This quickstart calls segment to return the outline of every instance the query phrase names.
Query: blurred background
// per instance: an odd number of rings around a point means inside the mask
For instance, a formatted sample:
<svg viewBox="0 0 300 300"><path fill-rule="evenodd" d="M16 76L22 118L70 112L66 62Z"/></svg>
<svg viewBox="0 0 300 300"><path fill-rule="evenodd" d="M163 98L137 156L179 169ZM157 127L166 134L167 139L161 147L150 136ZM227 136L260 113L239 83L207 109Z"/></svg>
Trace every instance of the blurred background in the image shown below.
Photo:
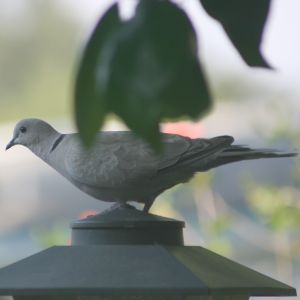
<svg viewBox="0 0 300 300"><path fill-rule="evenodd" d="M74 75L83 44L98 18L114 0L1 0L0 5L0 266L4 266L53 245L64 245L70 243L69 223L77 219L103 210L110 205L91 198L78 190L57 173L23 147L15 147L7 152L3 150L10 139L14 125L20 118L35 117L45 119L62 132L74 132L72 97ZM300 289L300 163L298 158L282 158L238 163L224 166L210 172L198 175L188 184L177 186L161 195L154 205L151 212L186 221L185 238L186 245L201 245ZM273 0L271 11L265 31L262 50L266 58L275 70L255 69L246 66L217 23L206 15L197 0L177 0L179 4L188 12L199 35L199 50L215 101L214 110L199 123L183 122L162 125L162 131L197 137L211 137L224 134L234 135L237 144L248 144L254 147L268 147L286 150L300 148L300 84L299 80L300 62L299 18L300 2L296 0ZM122 0L122 15L129 17L135 0ZM113 117L108 121L105 129L116 130L124 127ZM201 18L194 19L196 14L201 14Z"/></svg>

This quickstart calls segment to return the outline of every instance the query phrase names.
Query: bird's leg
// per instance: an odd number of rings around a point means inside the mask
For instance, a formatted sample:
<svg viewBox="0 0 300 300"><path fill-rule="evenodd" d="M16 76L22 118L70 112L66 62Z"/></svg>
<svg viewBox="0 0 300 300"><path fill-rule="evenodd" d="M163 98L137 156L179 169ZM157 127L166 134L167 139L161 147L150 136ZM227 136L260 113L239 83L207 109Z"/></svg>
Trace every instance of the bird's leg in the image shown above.
<svg viewBox="0 0 300 300"><path fill-rule="evenodd" d="M155 199L156 198L152 198L152 199L146 201L143 209L143 212L148 213Z"/></svg>

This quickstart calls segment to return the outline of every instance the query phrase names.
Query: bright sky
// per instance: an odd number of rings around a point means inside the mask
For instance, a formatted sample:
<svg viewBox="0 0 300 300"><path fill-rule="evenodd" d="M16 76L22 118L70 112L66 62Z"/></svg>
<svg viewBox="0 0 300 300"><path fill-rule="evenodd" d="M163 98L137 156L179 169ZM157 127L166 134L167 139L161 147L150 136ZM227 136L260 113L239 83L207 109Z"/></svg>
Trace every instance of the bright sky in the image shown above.
<svg viewBox="0 0 300 300"><path fill-rule="evenodd" d="M262 51L264 52L267 59L288 81L292 81L297 89L300 69L300 40L299 36L300 20L298 13L300 10L300 0L273 0L271 14L265 32L265 38L262 47ZM193 20L197 31L200 37L200 42L199 46L201 55L208 63L209 68L213 68L217 71L238 69L239 73L243 64L217 22L208 17L200 6L200 0L174 0L184 7ZM83 31L89 32L99 17L115 0L56 0L57 5L61 7L62 12L71 15L75 18L83 22ZM12 16L18 17L18 13L26 9L26 4L28 0L1 0L1 19ZM118 0L122 3L125 10L137 1L135 0Z"/></svg>
<svg viewBox="0 0 300 300"><path fill-rule="evenodd" d="M268 24L263 49L267 57L276 67L280 67L284 70L288 70L298 72L300 64L300 41L299 37L300 20L298 13L300 10L300 0L272 0L272 9ZM115 0L60 0L56 0L58 6L60 6L64 12L84 21L86 28L90 28L96 21L99 16L113 3L117 1ZM207 17L200 6L199 0L174 0L185 8L193 19L204 40L212 47L224 41L222 32L216 22ZM1 0L1 17L9 16L13 15L17 16L19 12L26 9L26 4L28 0ZM137 0L119 0L124 6L124 8L132 6ZM224 49L225 53L228 51L227 46Z"/></svg>

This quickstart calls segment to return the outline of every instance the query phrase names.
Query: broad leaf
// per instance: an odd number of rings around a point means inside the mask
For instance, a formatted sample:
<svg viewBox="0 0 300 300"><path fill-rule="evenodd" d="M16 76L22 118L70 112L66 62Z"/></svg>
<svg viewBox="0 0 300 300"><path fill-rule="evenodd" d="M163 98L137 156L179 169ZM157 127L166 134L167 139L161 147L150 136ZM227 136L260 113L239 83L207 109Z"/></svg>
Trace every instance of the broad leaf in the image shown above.
<svg viewBox="0 0 300 300"><path fill-rule="evenodd" d="M237 0L200 0L207 13L220 22L234 45L246 63L251 66L270 67L260 52L260 47L264 26L268 15L270 4L270 0L243 0L245 1Z"/></svg>
<svg viewBox="0 0 300 300"><path fill-rule="evenodd" d="M141 0L137 7L135 16L120 26L115 26L115 30L104 38L103 33L104 19L100 22L90 40L87 48L97 57L92 64L85 66L94 91L93 98L86 101L86 106L92 101L95 111L99 112L99 108L103 106L102 111L115 113L138 135L144 138L158 150L159 144L159 121L165 118L175 118L186 116L197 118L210 107L210 98L205 80L197 58L196 37L192 26L186 14L174 4L168 1L150 0ZM81 114L80 107L78 107L78 114ZM85 97L83 91L80 97ZM86 50L85 56L89 55Z"/></svg>
<svg viewBox="0 0 300 300"><path fill-rule="evenodd" d="M119 19L117 3L110 8L100 20L90 38L84 50L77 74L75 86L75 113L76 123L83 141L86 145L90 145L95 135L103 123L108 110L107 109L107 100L105 96L105 87L108 83L109 70L104 68L100 69L96 67L100 64L104 65L106 60L110 60L106 56L110 56L110 49L107 49L107 52L99 51L106 45L107 46L107 40L111 39L115 32L121 28L121 23Z"/></svg>

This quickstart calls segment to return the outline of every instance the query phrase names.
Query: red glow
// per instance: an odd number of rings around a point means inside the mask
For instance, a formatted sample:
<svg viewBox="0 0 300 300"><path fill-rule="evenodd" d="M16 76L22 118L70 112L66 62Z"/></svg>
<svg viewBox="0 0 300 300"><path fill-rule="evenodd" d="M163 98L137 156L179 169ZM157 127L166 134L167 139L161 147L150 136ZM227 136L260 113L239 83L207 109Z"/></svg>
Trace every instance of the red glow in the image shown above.
<svg viewBox="0 0 300 300"><path fill-rule="evenodd" d="M162 132L176 134L192 138L198 138L202 136L203 136L203 127L201 123L200 122L180 121L181 122L171 123L166 123L162 125Z"/></svg>
<svg viewBox="0 0 300 300"><path fill-rule="evenodd" d="M86 210L82 212L81 212L79 216L79 219L83 219L96 215L98 212L94 210Z"/></svg>

